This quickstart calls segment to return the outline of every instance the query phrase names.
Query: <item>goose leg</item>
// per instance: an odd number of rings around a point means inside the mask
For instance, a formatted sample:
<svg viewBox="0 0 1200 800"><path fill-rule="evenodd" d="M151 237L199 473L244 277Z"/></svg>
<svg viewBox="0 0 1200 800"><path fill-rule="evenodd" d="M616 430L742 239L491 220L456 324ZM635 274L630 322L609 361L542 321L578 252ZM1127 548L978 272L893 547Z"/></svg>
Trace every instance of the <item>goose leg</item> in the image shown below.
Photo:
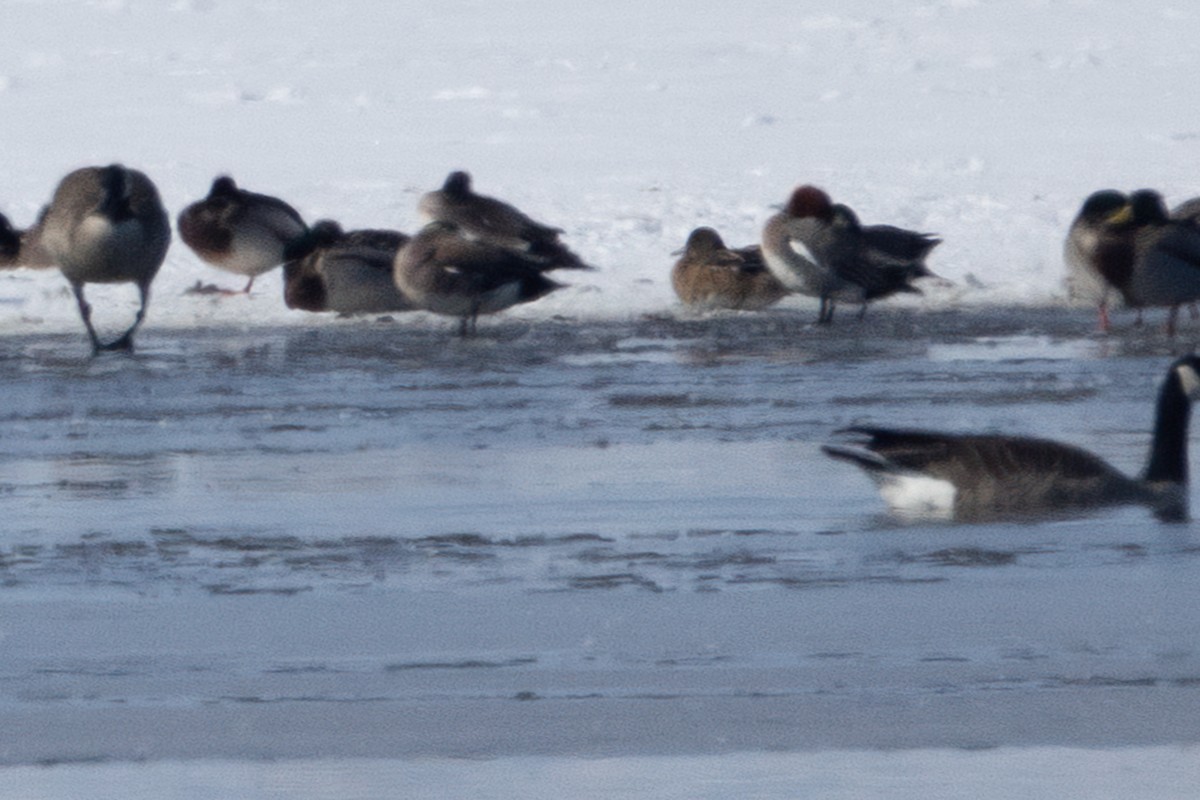
<svg viewBox="0 0 1200 800"><path fill-rule="evenodd" d="M1107 334L1110 330L1110 320L1108 312L1107 301L1105 300L1100 303L1098 308L1099 326L1100 331Z"/></svg>
<svg viewBox="0 0 1200 800"><path fill-rule="evenodd" d="M78 307L82 320L84 323L93 348L93 355L99 352L104 348L99 340L91 321L91 307L84 298L83 285L72 283L72 289L76 298Z"/></svg>
<svg viewBox="0 0 1200 800"><path fill-rule="evenodd" d="M1177 318L1180 306L1171 306L1168 312L1166 327L1166 334L1170 337L1174 337L1176 333L1176 326Z"/></svg>
<svg viewBox="0 0 1200 800"><path fill-rule="evenodd" d="M148 303L149 287L139 285L140 305L132 325L118 338L98 348L107 351L114 351L133 352L133 338L134 334L144 319Z"/></svg>

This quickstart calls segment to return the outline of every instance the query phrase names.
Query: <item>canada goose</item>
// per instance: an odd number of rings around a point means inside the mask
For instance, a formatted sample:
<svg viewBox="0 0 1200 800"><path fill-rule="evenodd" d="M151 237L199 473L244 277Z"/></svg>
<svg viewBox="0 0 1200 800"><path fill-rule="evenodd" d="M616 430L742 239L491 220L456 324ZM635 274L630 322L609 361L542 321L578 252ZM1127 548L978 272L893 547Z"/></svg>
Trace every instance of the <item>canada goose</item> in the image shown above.
<svg viewBox="0 0 1200 800"><path fill-rule="evenodd" d="M307 254L284 263L284 303L290 308L316 312L331 311L344 314L404 311L416 307L396 287L393 274L395 254L409 237L397 231L365 229L346 232L333 220L321 220L314 224L296 249Z"/></svg>
<svg viewBox="0 0 1200 800"><path fill-rule="evenodd" d="M849 444L830 444L822 448L827 455L858 465L877 485L892 509L927 516L949 516L963 520L1077 513L1104 506L1135 504L1149 507L1161 520L1172 521L1186 519L1188 479L1187 437L1192 401L1200 392L1200 357L1190 355L1173 362L1160 389L1150 452L1142 476L1131 479L1100 458L1080 448L1040 438L997 435L954 434L856 425L838 432L853 439Z"/></svg>
<svg viewBox="0 0 1200 800"><path fill-rule="evenodd" d="M13 227L10 221L4 214L0 213L0 268L42 268L53 267L54 263L42 244L42 221L48 209L44 207L37 223L28 229L20 230Z"/></svg>
<svg viewBox="0 0 1200 800"><path fill-rule="evenodd" d="M513 206L500 200L475 193L472 188L470 175L464 171L456 171L449 174L441 189L426 193L418 200L418 211L424 220L447 222L456 225L464 236L524 253L540 264L543 271L566 268L593 269L558 240L562 230L535 221Z"/></svg>
<svg viewBox="0 0 1200 800"><path fill-rule="evenodd" d="M762 250L767 266L787 289L821 299L818 323L831 323L836 300L863 303L898 292L920 292L909 283L913 279L911 262L883 256L878 248L869 246L857 219L837 209L823 190L812 186L802 186L793 191L784 209L770 218L765 225L762 234Z"/></svg>
<svg viewBox="0 0 1200 800"><path fill-rule="evenodd" d="M290 205L278 198L241 189L230 176L219 176L213 182L207 197L188 206L179 214L177 223L181 239L205 262L220 269L248 277L247 283L240 293L249 293L256 277L283 263L287 246L307 232L307 226L300 214Z"/></svg>
<svg viewBox="0 0 1200 800"><path fill-rule="evenodd" d="M776 302L789 292L766 267L759 246L752 246L736 249L727 248L718 233L711 228L701 227L692 231L672 270L671 277L674 291L686 305L697 308L719 308L749 310L761 309Z"/></svg>
<svg viewBox="0 0 1200 800"><path fill-rule="evenodd" d="M132 350L134 333L143 320L147 308L150 286L165 257L171 237L169 220L153 182L141 172L115 164L105 167L89 167L75 170L62 179L40 224L42 244L70 284L94 350ZM120 337L106 344L100 342L91 323L91 309L84 297L83 286L87 283L117 283L134 282L140 294L140 306L133 323Z"/></svg>
<svg viewBox="0 0 1200 800"><path fill-rule="evenodd" d="M474 334L477 315L497 312L516 304L535 300L563 286L543 275L538 262L523 254L479 240L465 238L454 224L432 221L398 250L394 263L394 280L401 293L421 308L436 313L460 318L460 335Z"/></svg>
<svg viewBox="0 0 1200 800"><path fill-rule="evenodd" d="M1070 300L1097 304L1100 329L1106 331L1111 327L1108 309L1111 296L1114 292L1126 297L1133 269L1134 255L1135 223L1129 197L1122 192L1107 189L1094 192L1087 197L1069 229L1064 245L1064 258L1067 268L1067 287Z"/></svg>

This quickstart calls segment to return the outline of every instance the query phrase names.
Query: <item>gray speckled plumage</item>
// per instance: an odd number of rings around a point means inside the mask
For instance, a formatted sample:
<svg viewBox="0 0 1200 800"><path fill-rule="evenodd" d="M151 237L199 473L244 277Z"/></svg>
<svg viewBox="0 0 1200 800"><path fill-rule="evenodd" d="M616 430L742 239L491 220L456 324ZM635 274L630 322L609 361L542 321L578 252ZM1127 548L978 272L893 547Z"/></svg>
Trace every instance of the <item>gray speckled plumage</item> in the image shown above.
<svg viewBox="0 0 1200 800"><path fill-rule="evenodd" d="M1130 196L1136 231L1134 242L1134 257L1130 280L1124 293L1127 304L1135 308L1166 307L1170 309L1167 326L1168 332L1174 334L1176 317L1180 306L1200 300L1200 226L1188 221L1171 218L1160 194L1152 190L1138 190Z"/></svg>
<svg viewBox="0 0 1200 800"><path fill-rule="evenodd" d="M324 219L311 226L307 241L299 245L306 254L284 263L284 296L287 307L315 312L330 311L343 314L376 313L411 310L416 306L398 290L394 280L394 261L396 253L409 237L397 231L369 229L345 231L335 222Z"/></svg>
<svg viewBox="0 0 1200 800"><path fill-rule="evenodd" d="M783 210L769 219L762 230L762 250L767 266L787 289L821 299L818 323L830 323L836 300L861 304L899 292L920 293L910 282L929 271L923 266L926 249L916 258L900 256L910 250L917 251L919 241L930 249L939 242L934 237L905 231L889 226L868 236L851 211L845 206L835 206L825 192L814 186L801 186L794 191ZM898 253L889 252L894 246Z"/></svg>
<svg viewBox="0 0 1200 800"><path fill-rule="evenodd" d="M494 313L517 304L537 299L562 286L544 275L540 263L524 254L483 241L466 237L452 223L432 222L427 225L398 250L394 264L395 282L400 291L419 307L432 312L460 318L460 335L473 334L477 315Z"/></svg>
<svg viewBox="0 0 1200 800"><path fill-rule="evenodd" d="M94 350L132 349L133 337L146 312L151 284L165 257L171 237L170 223L155 186L144 173L114 164L106 167L87 167L72 172L62 179L40 223L42 245L71 285ZM139 290L141 303L133 324L117 339L106 344L100 342L91 323L91 308L84 298L83 286L88 283L118 283L133 282Z"/></svg>
<svg viewBox="0 0 1200 800"><path fill-rule="evenodd" d="M495 198L475 193L472 188L470 175L464 171L454 171L447 177L442 188L422 195L418 202L418 211L424 220L445 222L455 225L463 235L497 246L521 252L540 265L543 271L558 269L592 269L559 240L561 229L537 222L510 204Z"/></svg>

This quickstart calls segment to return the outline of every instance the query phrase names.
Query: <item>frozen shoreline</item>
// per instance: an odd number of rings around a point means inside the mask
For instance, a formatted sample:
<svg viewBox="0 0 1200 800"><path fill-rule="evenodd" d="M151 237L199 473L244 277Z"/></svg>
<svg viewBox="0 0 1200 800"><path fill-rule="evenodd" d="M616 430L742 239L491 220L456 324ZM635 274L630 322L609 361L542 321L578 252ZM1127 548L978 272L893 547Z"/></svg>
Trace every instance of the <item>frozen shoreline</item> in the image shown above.
<svg viewBox="0 0 1200 800"><path fill-rule="evenodd" d="M1133 473L1144 460L1152 393L1167 361L1200 341L1200 323L1184 321L1177 340L1119 314L1113 336L1096 336L1094 310L1064 308L1062 239L1084 196L1099 188L1157 187L1173 203L1198 193L1196 108L1197 10L1170 0L1145 4L929 1L914 4L698 2L685 9L624 0L566 10L539 0L495 7L455 0L424 8L257 0L21 0L4 9L14 40L0 52L0 210L24 227L70 168L120 161L153 177L172 217L222 173L292 203L308 219L413 231L418 197L456 168L471 171L477 187L552 225L597 272L562 277L571 288L481 323L478 340L453 338L453 322L419 313L348 321L286 310L278 271L261 278L249 298L188 294L195 284L237 285L174 241L158 278L135 356L92 359L66 282L55 272L0 272L0 423L0 796L36 800L306 800L414 797L612 797L1191 798L1200 782L1200 546L1195 525L1163 526L1134 511L1025 524L907 525L888 518L867 479L819 455L830 430L860 421L1029 432L1079 443ZM697 225L713 226L734 246L755 241L768 214L800 182L820 185L863 218L941 235L929 266L952 283L814 328L815 302L795 297L760 315L690 316L668 285L672 254ZM134 305L130 287L89 287L101 329L123 328Z"/></svg>
<svg viewBox="0 0 1200 800"><path fill-rule="evenodd" d="M8 792L25 800L41 800L85 796L92 800L190 800L194 798L235 797L244 800L364 800L402 797L415 799L454 798L557 800L565 796L587 800L655 797L661 800L722 800L729 797L788 800L798 797L819 797L823 800L878 798L889 800L951 800L964 797L999 800L1030 796L1077 800L1190 800L1200 776L1200 751L1193 747L1126 748L1102 750L1050 747L1046 748L1005 748L977 752L930 750L880 752L752 753L697 757L636 757L612 759L525 758L474 760L290 760L277 762L211 761L8 768L0 771Z"/></svg>

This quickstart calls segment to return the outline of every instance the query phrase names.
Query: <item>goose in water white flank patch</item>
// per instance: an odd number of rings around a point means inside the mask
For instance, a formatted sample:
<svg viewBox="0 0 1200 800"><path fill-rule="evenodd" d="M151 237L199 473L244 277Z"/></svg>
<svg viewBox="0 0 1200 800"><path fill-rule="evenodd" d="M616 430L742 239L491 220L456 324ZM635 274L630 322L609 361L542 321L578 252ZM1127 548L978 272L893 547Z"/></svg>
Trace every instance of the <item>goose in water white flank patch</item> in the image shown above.
<svg viewBox="0 0 1200 800"><path fill-rule="evenodd" d="M1192 401L1200 392L1200 357L1191 354L1172 363L1160 389L1151 447L1145 468L1138 478L1129 477L1095 455L1080 448L1046 439L1019 436L964 434L858 426L839 431L848 441L822 447L829 456L856 464L874 480L892 509L905 514L921 513L922 503L928 516L947 516L966 521L1011 517L1064 515L1113 505L1143 505L1165 522L1186 519L1188 511L1188 476L1187 437Z"/></svg>

